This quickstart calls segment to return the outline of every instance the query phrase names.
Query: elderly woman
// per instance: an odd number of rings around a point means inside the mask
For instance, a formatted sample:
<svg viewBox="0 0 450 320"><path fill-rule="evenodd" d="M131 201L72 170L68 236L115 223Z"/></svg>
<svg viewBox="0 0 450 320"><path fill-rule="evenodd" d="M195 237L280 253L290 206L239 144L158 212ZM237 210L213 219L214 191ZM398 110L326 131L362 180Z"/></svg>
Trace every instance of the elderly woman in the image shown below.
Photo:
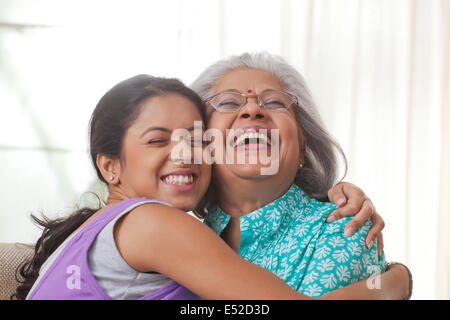
<svg viewBox="0 0 450 320"><path fill-rule="evenodd" d="M343 198L346 188L355 192L357 188L346 183L329 191L335 182L337 174L335 148L345 157L341 149L326 132L303 79L299 73L280 58L264 53L236 55L226 60L217 62L205 70L191 86L205 101L208 118L208 127L222 132L223 139L215 141L224 151L222 159L217 159L213 169L213 180L208 195L195 211L200 216L206 216L205 223L218 234L242 257L273 272L295 290L313 297L318 297L336 289L368 278L386 270L386 262L375 237L383 227L382 219L377 215L372 216L378 221L376 228L369 232L372 222L369 217L375 211L369 200L361 193L347 199L348 205L335 212L336 206L324 201ZM380 276L387 298L404 298L411 289L408 279L409 269L398 266ZM268 165L262 161L239 163L227 159L236 160L236 156L248 160L250 156L263 151L268 155L272 162L277 161L277 170L269 174L261 174ZM348 217L338 220L355 209L361 213L354 218ZM395 295L392 288L406 288ZM271 136L269 132L275 132L277 137ZM398 272L395 277L388 272Z"/></svg>

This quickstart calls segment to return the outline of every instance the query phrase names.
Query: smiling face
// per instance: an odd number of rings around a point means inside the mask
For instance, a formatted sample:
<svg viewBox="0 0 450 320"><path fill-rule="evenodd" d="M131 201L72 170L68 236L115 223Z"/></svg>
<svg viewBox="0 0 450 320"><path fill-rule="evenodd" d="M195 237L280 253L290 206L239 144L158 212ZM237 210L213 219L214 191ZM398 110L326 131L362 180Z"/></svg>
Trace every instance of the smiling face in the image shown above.
<svg viewBox="0 0 450 320"><path fill-rule="evenodd" d="M291 107L287 109L265 110L259 106L256 98L249 97L246 104L239 110L234 112L218 112L211 107L207 110L208 116L208 127L220 130L225 138L228 129L232 129L238 132L247 131L257 131L265 128L269 133L271 129L278 129L279 142L277 146L269 145L269 149L277 147L279 154L279 164L277 173L269 175L261 175L261 168L268 166L259 162L255 164L228 164L214 164L214 178L219 186L225 181L234 184L245 180L268 181L275 187L290 185L293 181L299 166L303 161L303 136L298 126L294 112ZM217 82L212 94L230 90L259 95L270 90L285 90L279 79L266 71L248 68L234 69L226 74ZM234 147L234 154L244 153L247 158L250 152L259 152L257 147L248 144ZM267 155L273 154L275 150L267 150ZM221 143L226 144L225 139Z"/></svg>
<svg viewBox="0 0 450 320"><path fill-rule="evenodd" d="M202 118L194 104L186 98L177 94L168 94L161 96L153 97L143 101L141 107L139 116L128 129L124 137L120 167L119 183L114 187L124 193L128 198L143 197L165 201L180 209L187 211L193 209L206 191L210 181L211 169L209 165L203 162L195 165L193 159L172 159L171 154L174 147L179 145L179 141L171 141L171 133L177 129L187 129L193 137L194 120L203 123ZM192 160L190 165L178 160ZM195 155L194 149L190 155Z"/></svg>

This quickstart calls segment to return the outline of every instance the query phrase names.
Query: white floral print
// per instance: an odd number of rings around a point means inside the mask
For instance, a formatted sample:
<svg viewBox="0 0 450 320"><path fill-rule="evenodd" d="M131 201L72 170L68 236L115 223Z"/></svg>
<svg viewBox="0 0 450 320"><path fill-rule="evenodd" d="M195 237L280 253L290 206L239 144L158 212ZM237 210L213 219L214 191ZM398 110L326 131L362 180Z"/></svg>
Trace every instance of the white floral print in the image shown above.
<svg viewBox="0 0 450 320"><path fill-rule="evenodd" d="M371 224L370 218L352 237L345 237L343 233L345 225L350 221L351 217L344 218L332 223L326 223L326 216L337 207L332 204L321 202L307 197L305 193L297 185L292 185L286 194L266 206L244 216L240 217L241 241L239 253L243 258L272 272L278 276L294 289L312 297L319 297L329 292L339 288L367 278L377 272L384 272L386 268L386 262L383 254L378 258L376 240L370 250L365 247L365 239ZM230 216L217 207L205 218L205 223L220 235L230 220Z"/></svg>

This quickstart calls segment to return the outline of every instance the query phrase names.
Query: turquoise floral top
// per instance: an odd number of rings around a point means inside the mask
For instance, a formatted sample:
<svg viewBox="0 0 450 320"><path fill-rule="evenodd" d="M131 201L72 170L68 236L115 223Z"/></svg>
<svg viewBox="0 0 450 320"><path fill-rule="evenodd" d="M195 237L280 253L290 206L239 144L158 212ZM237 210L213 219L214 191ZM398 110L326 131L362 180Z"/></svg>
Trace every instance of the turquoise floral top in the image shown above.
<svg viewBox="0 0 450 320"><path fill-rule="evenodd" d="M365 239L371 224L370 218L351 238L343 235L345 225L350 221L351 217L344 218L332 223L325 222L327 215L337 207L333 204L321 202L310 198L296 185L292 185L286 194L269 204L240 218L241 240L239 254L243 258L272 272L283 280L291 287L297 291L312 297L319 297L329 292L386 271L386 262L383 254L378 259L376 240L370 250L365 247ZM220 235L230 220L230 216L217 207L209 213L205 220L207 225Z"/></svg>

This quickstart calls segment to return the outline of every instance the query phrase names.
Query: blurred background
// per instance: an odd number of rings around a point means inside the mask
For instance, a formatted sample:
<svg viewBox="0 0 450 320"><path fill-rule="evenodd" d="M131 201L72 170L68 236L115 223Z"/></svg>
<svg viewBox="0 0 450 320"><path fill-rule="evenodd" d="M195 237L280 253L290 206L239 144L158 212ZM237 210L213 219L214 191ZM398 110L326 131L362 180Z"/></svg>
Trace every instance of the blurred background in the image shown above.
<svg viewBox="0 0 450 320"><path fill-rule="evenodd" d="M229 55L262 50L281 55L305 76L329 132L341 143L349 162L349 169L345 180L360 186L373 202L385 221L384 240L387 260L403 262L409 266L414 276L414 299L450 299L450 0L182 0L148 1L0 0L0 242L35 242L41 232L30 222L30 213L59 217L70 213L76 206L90 201L87 191L104 194L104 188L96 179L87 152L87 127L90 115L101 96L117 82L140 73L176 77L189 84L210 64Z"/></svg>

